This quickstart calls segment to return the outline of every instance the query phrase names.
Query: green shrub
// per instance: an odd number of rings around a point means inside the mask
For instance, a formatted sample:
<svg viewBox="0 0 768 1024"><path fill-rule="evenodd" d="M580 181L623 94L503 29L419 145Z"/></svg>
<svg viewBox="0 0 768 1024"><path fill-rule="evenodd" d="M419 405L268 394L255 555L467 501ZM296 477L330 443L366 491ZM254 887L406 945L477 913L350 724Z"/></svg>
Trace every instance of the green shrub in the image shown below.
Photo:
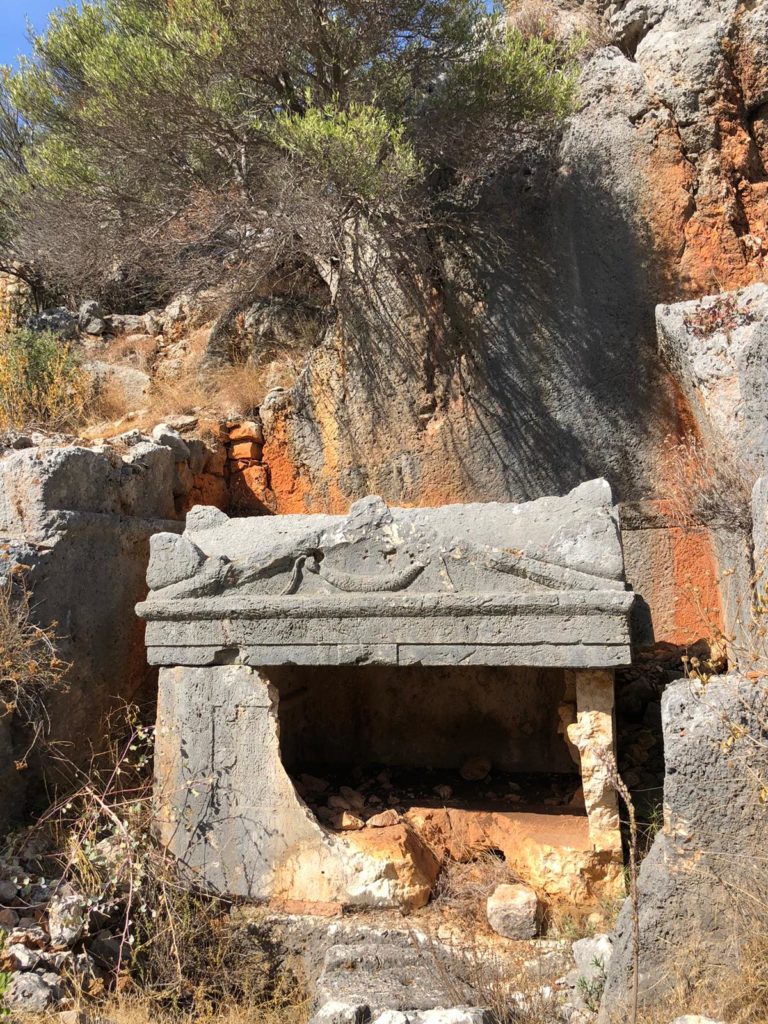
<svg viewBox="0 0 768 1024"><path fill-rule="evenodd" d="M295 265L314 266L343 261L346 239L361 225L380 235L388 248L410 251L413 238L451 234L450 214L476 216L475 192L511 158L521 123L550 137L574 104L578 71L575 46L508 28L501 5L490 13L484 0L178 0L86 0L52 13L46 34L34 39L34 53L0 81L0 103L10 127L22 125L9 158L13 243L61 291L74 296L127 285L138 271L165 293L196 283L215 284L218 275L252 286Z"/></svg>
<svg viewBox="0 0 768 1024"><path fill-rule="evenodd" d="M54 333L21 329L7 333L0 338L0 429L33 427L43 427L62 430L73 428L82 422L94 392L92 378L83 368L76 352L69 343L61 341Z"/></svg>
<svg viewBox="0 0 768 1024"><path fill-rule="evenodd" d="M404 126L393 122L384 112L366 104L354 104L347 110L341 110L329 103L321 108L311 108L301 115L284 112L278 115L270 132L277 144L297 160L303 171L337 192L343 199L385 205L396 200L416 184L422 171L412 145L404 139Z"/></svg>

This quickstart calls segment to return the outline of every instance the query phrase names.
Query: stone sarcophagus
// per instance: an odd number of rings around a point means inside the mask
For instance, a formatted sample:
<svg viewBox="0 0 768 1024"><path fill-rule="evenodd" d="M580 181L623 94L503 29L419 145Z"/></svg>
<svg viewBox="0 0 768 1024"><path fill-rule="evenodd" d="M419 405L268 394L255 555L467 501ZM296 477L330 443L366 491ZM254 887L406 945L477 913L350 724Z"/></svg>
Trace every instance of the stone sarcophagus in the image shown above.
<svg viewBox="0 0 768 1024"><path fill-rule="evenodd" d="M159 534L152 539L148 599L140 605L150 662L161 666L156 772L162 831L172 851L205 885L231 895L351 905L419 905L427 900L442 858L453 854L423 835L466 831L468 842L495 846L549 898L568 893L586 899L617 883L620 854L617 807L606 759L613 749L613 667L630 662L629 617L634 596L626 589L618 521L606 481L592 481L563 496L523 504L456 505L433 509L394 509L375 496L356 502L347 516L305 515L231 519L214 508L193 508L183 535ZM559 803L542 795L541 778L573 779ZM400 772L408 775L400 790L391 782ZM432 785L436 773L453 784ZM561 878L546 865L563 864Z"/></svg>

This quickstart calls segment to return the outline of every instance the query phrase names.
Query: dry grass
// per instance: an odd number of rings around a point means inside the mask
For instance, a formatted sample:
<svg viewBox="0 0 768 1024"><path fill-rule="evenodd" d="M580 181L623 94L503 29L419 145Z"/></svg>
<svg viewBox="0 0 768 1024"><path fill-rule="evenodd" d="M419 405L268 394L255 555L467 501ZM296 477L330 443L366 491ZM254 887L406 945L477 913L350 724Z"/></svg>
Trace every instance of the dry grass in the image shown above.
<svg viewBox="0 0 768 1024"><path fill-rule="evenodd" d="M285 974L280 980L268 998L263 997L228 1003L214 1007L204 1001L186 1010L160 1008L155 999L139 992L131 992L110 997L100 1002L79 998L75 1004L78 1010L85 1011L93 1021L107 1020L115 1024L306 1024L310 1016L311 1003L307 996L305 986L291 974ZM18 1018L21 1024L43 1024L58 1020L58 1014L46 1015L25 1015Z"/></svg>
<svg viewBox="0 0 768 1024"><path fill-rule="evenodd" d="M127 363L148 373L153 368L159 349L157 339L151 335L135 334L133 335L123 335L110 342L103 353L103 357L106 361L114 363Z"/></svg>
<svg viewBox="0 0 768 1024"><path fill-rule="evenodd" d="M44 876L81 894L90 910L83 941L88 946L89 936L105 927L118 940L119 952L105 976L89 983L71 979L76 1002L126 1024L150 1021L160 1024L185 1024L192 1021L245 1022L258 1020L299 1022L305 1017L306 989L300 969L288 962L279 962L249 930L247 924L232 920L230 902L198 891L164 847L157 833L152 782L154 730L144 725L136 708L126 708L108 722L106 748L95 755L86 771L61 758L60 774L71 779L71 788L42 817L33 831ZM9 840L8 856L20 855ZM29 843L28 829L19 841Z"/></svg>
<svg viewBox="0 0 768 1024"><path fill-rule="evenodd" d="M31 731L30 743L34 744L47 730L48 723L45 705L46 696L53 688L64 688L68 665L58 658L56 646L56 623L45 629L32 622L28 593L21 570L0 579L0 718L13 715L17 722ZM26 767L23 758L18 767Z"/></svg>
<svg viewBox="0 0 768 1024"><path fill-rule="evenodd" d="M636 1024L666 1024L680 1016L697 1014L730 1024L766 1024L768 1020L768 934L765 929L765 920L755 926L754 934L746 940L742 950L741 963L738 969L720 969L714 973L708 961L706 947L692 948L688 955L680 957L679 978L671 991L652 1006L640 1010ZM626 1019L622 1014L611 1024L625 1024Z"/></svg>
<svg viewBox="0 0 768 1024"><path fill-rule="evenodd" d="M611 44L613 40L606 23L596 5L588 1L575 4L565 10L559 4L556 8L549 0L517 0L508 5L510 24L528 38L539 37L545 40L569 43L576 39L582 57L588 57L598 49Z"/></svg>
<svg viewBox="0 0 768 1024"><path fill-rule="evenodd" d="M722 453L712 453L692 434L679 441L667 438L667 451L669 471L668 502L673 519L683 526L700 525L713 527L720 526L733 529L751 530L752 523L751 506L751 492L757 475L748 466L734 462Z"/></svg>
<svg viewBox="0 0 768 1024"><path fill-rule="evenodd" d="M147 430L168 417L177 415L202 414L211 418L241 418L253 415L274 382L275 369L274 365L260 366L247 362L215 369L203 369L201 365L208 341L209 327L194 330L181 344L183 349L172 358L181 360L181 366L165 365L156 348L154 338L139 339L123 338L110 345L105 358L114 363L126 362L149 372L153 379L149 393L140 409L129 409L118 382L109 382L101 389L89 420L82 432L86 439L110 437L131 429Z"/></svg>
<svg viewBox="0 0 768 1024"><path fill-rule="evenodd" d="M459 920L466 926L476 931L491 932L486 915L486 901L498 885L509 884L519 881L504 860L491 851L478 849L471 857L464 857L460 860L448 860L439 876L434 902L436 907Z"/></svg>

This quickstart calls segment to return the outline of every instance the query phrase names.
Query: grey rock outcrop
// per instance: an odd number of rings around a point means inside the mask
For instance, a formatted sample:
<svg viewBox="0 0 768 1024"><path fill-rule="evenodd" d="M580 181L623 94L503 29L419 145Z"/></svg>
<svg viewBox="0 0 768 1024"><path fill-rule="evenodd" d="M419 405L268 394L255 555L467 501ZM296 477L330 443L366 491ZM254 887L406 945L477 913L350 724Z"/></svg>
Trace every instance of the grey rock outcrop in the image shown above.
<svg viewBox="0 0 768 1024"><path fill-rule="evenodd" d="M768 469L768 427L765 414L765 395L768 388L768 285L757 284L738 292L711 296L696 301L657 307L657 320L661 351L672 367L695 415L697 424L711 451L718 452L718 459L730 457L736 466L757 475Z"/></svg>
<svg viewBox="0 0 768 1024"><path fill-rule="evenodd" d="M179 487L181 450L134 433L91 447L48 440L0 455L0 577L22 564L35 621L44 627L54 623L59 659L70 666L63 689L49 693L50 741L67 744L71 757L88 757L89 740L97 741L105 714L119 702L139 698L154 681L145 658L142 624L133 615L133 606L146 592L145 576L151 535L182 529L179 520L187 494ZM5 720L0 723L0 787L8 798L0 806L0 819L23 811L20 789L24 778L30 786L40 781L36 770L23 776L13 770L15 742L25 750L29 740ZM193 481L188 461L185 475Z"/></svg>
<svg viewBox="0 0 768 1024"><path fill-rule="evenodd" d="M90 300L82 303L78 312L78 325L80 330L89 335L94 336L101 336L107 329L107 323L104 318L102 310L98 302L94 300Z"/></svg>
<svg viewBox="0 0 768 1024"><path fill-rule="evenodd" d="M116 388L121 394L129 409L138 409L145 403L151 384L151 379L149 375L140 369L120 363L109 363L102 360L90 360L84 364L85 368L93 377L97 386L103 388L107 386Z"/></svg>
<svg viewBox="0 0 768 1024"><path fill-rule="evenodd" d="M692 964L734 966L738 960L740 930L744 925L745 891L758 899L766 893L762 865L767 821L766 808L760 801L760 779L765 779L768 711L768 691L763 682L733 675L712 680L706 687L684 680L669 686L662 703L667 771L664 793L665 823L642 865L639 878L640 948L639 991L642 1005L651 1006L685 976ZM627 901L619 918L600 1016L602 1024L625 1019L632 976L632 909Z"/></svg>
<svg viewBox="0 0 768 1024"><path fill-rule="evenodd" d="M37 332L49 331L54 333L64 340L70 340L76 337L78 332L78 316L63 306L44 310L29 317L26 322L26 326Z"/></svg>

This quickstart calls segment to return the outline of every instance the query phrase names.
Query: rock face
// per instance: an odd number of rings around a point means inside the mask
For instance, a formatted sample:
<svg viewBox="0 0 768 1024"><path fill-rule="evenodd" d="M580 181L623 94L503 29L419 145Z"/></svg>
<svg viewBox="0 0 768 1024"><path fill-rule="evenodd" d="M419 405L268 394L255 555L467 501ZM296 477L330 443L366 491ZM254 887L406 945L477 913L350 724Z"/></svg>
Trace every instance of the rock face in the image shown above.
<svg viewBox="0 0 768 1024"><path fill-rule="evenodd" d="M765 421L765 396L768 385L768 285L757 284L737 292L711 296L700 300L657 308L660 349L674 370L693 411L699 430L712 450L757 474L765 472L768 465L768 428Z"/></svg>
<svg viewBox="0 0 768 1024"><path fill-rule="evenodd" d="M179 519L195 480L190 467L206 448L197 440L184 459L171 447L144 437L138 431L103 445L61 447L50 441L0 455L0 576L20 565L27 566L26 580L36 621L43 626L55 622L58 657L70 665L64 691L51 693L47 708L50 719L49 740L66 743L72 757L88 757L89 740L99 741L104 717L116 702L137 699L154 682L144 654L143 627L132 612L136 601L146 593L145 572L149 554L149 537L159 531L181 530ZM9 731L3 778L15 783L13 736ZM0 816L22 812L23 806L20 800L0 806ZM15 736L21 751L29 745L29 737Z"/></svg>
<svg viewBox="0 0 768 1024"><path fill-rule="evenodd" d="M498 266L487 266L467 303L455 281L437 282L427 310L418 310L380 259L375 302L342 281L337 300L343 316L327 330L295 387L273 393L264 405L265 455L279 512L340 511L369 491L401 504L524 499L566 490L590 475L608 476L622 501L659 494L666 456L663 438L687 432L691 424L687 404L657 358L652 311L659 299L669 302L751 284L764 278L768 141L768 87L765 0L744 5L732 0L600 0L600 33L617 45L599 48L583 68L580 110L569 120L553 164L527 151L515 172L495 183L484 204L496 227Z"/></svg>
<svg viewBox="0 0 768 1024"><path fill-rule="evenodd" d="M738 954L737 937L746 907L743 892L760 899L766 890L760 866L766 831L766 811L759 798L760 779L765 779L765 751L768 698L764 683L733 675L712 680L703 691L685 680L668 687L662 702L667 770L664 793L665 824L640 870L640 963L639 990L642 1004L650 1006L680 981L695 964L733 964ZM631 908L628 901L620 914L601 1012L601 1021L621 1020L628 1004L631 979Z"/></svg>

